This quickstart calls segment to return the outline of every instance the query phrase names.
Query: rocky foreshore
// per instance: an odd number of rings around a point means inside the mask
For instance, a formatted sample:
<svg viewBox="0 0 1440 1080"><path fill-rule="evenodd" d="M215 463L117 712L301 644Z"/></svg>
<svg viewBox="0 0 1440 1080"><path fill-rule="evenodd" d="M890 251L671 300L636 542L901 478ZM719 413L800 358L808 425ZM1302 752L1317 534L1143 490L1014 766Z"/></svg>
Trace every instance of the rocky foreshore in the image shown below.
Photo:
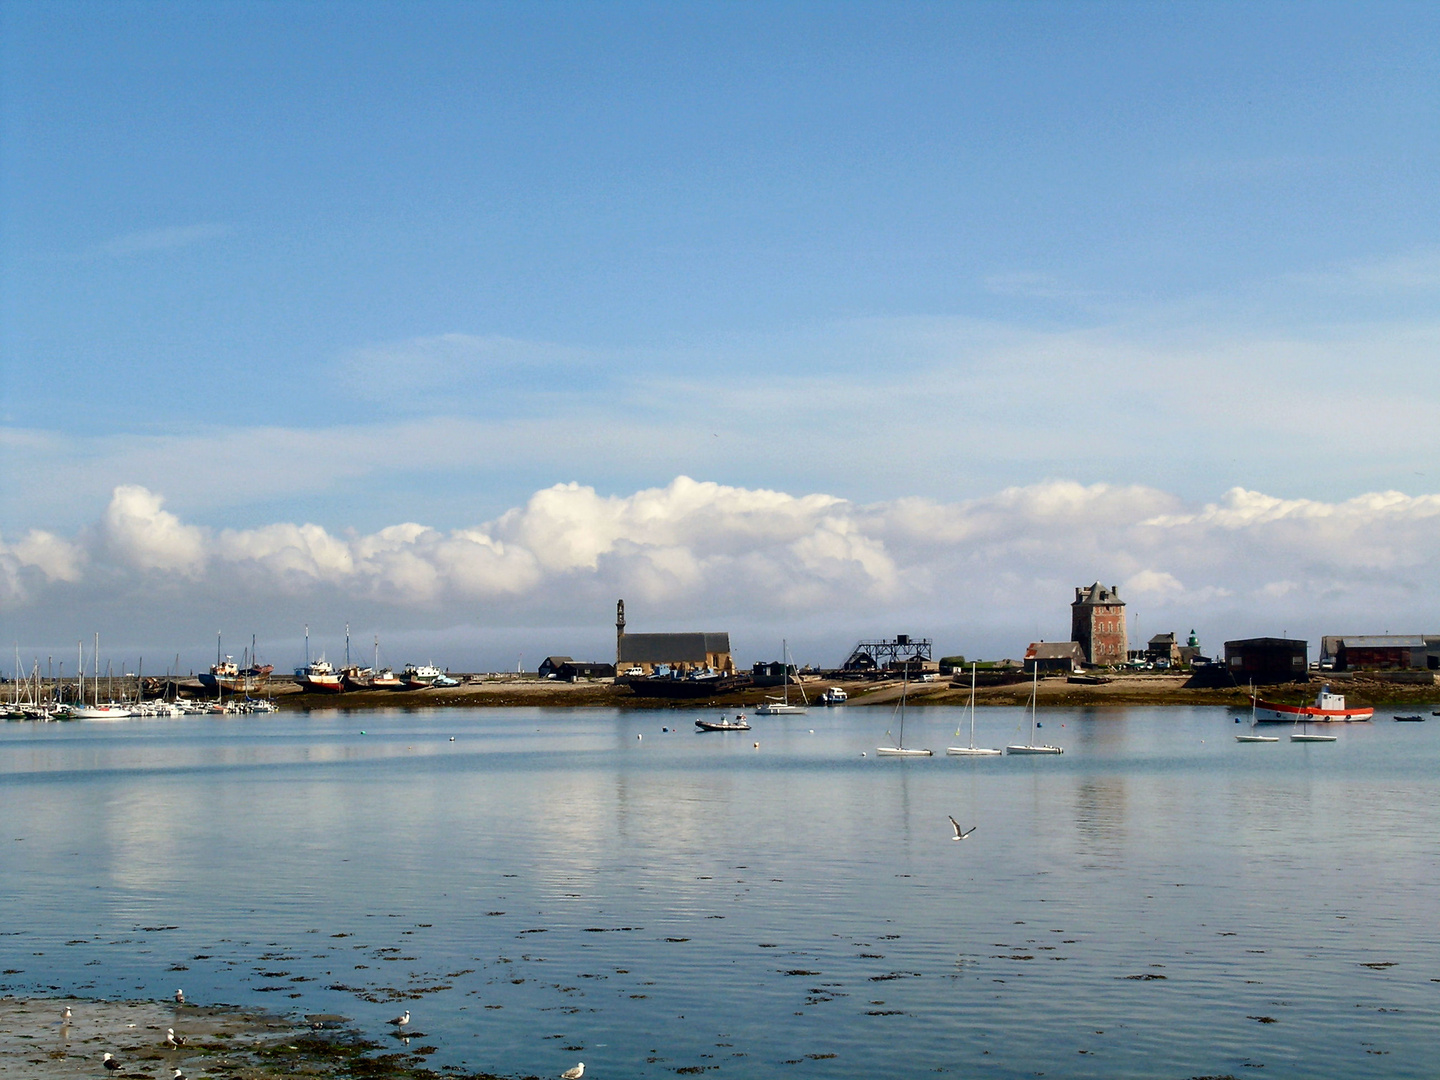
<svg viewBox="0 0 1440 1080"><path fill-rule="evenodd" d="M416 1080L499 1080L493 1074L432 1070L425 1061L436 1050L418 1038L396 1051L365 1037L342 1016L285 1017L254 1010L146 1001L108 1001L74 998L20 998L0 997L0 1077L4 1080L87 1080L108 1075L127 1080L171 1080L177 1069L189 1080L268 1080L297 1077L330 1078L337 1080ZM167 1034L171 1030L182 1045L168 1045ZM105 1064L105 1054L110 1053L114 1066Z"/></svg>

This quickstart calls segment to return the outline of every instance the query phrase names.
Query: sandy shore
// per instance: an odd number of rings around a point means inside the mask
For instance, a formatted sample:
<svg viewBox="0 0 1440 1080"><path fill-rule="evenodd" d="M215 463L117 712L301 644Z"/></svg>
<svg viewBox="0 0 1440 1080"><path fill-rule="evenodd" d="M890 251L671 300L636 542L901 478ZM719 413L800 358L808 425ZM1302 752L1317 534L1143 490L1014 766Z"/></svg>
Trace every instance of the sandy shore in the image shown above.
<svg viewBox="0 0 1440 1080"><path fill-rule="evenodd" d="M275 696L281 707L287 710L520 706L545 707L602 707L702 712L714 709L752 708L778 692L775 688L753 688L709 699L679 701L637 697L628 688L601 681L570 683L532 678L495 681L413 692L354 692L330 695L290 692ZM1249 709L1247 689L1187 689L1187 676L1146 674L1116 677L1101 686L1070 683L1063 678L1041 679L1039 686L1039 707L1109 707L1143 705L1210 705ZM1355 678L1335 686L1355 705L1440 708L1440 685L1409 685ZM891 704L901 695L899 680L876 682L807 680L803 689L812 702L830 685L841 685L850 696L846 708ZM969 688L940 681L910 683L907 701L914 705L963 705L968 700ZM1030 683L980 688L976 696L978 705L1017 705L1029 701ZM1319 683L1262 690L1268 698L1289 702L1312 701Z"/></svg>
<svg viewBox="0 0 1440 1080"><path fill-rule="evenodd" d="M135 1080L170 1080L177 1068L190 1080L270 1080L294 1077L381 1080L433 1080L443 1074L425 1066L426 1057L436 1051L420 1032L396 1050L362 1038L342 1016L287 1017L227 1007L202 1007L147 1001L110 1002L71 998L24 998L0 997L0 1078L7 1080L89 1080L106 1075ZM443 1075L456 1080L498 1080L488 1074L459 1074L447 1069ZM186 1040L179 1049L165 1046L167 1028ZM122 1067L111 1072L102 1065L104 1053L110 1052ZM67 1025L61 1018L67 1005L74 1014Z"/></svg>

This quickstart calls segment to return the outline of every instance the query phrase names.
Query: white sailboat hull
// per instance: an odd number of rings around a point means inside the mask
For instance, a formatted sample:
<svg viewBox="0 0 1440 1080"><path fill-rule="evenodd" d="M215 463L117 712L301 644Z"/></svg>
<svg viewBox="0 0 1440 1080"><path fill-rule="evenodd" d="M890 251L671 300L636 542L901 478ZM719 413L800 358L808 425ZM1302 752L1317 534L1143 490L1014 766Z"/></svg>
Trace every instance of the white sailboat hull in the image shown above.
<svg viewBox="0 0 1440 1080"><path fill-rule="evenodd" d="M1337 741L1337 737L1332 735L1296 733L1290 735L1290 741L1295 742L1312 742L1319 743L1321 742L1332 743Z"/></svg>
<svg viewBox="0 0 1440 1080"><path fill-rule="evenodd" d="M1003 752L999 749L968 747L950 747L945 751L948 756L1001 756Z"/></svg>
<svg viewBox="0 0 1440 1080"><path fill-rule="evenodd" d="M933 752L928 749L917 749L898 747L877 747L876 751L877 755L884 756L915 757L926 757L933 756Z"/></svg>
<svg viewBox="0 0 1440 1080"><path fill-rule="evenodd" d="M1279 743L1279 736L1246 735L1235 735L1236 741L1242 743Z"/></svg>
<svg viewBox="0 0 1440 1080"><path fill-rule="evenodd" d="M781 703L773 703L767 702L756 707L755 712L760 715L801 715L807 713L808 709L804 706Z"/></svg>
<svg viewBox="0 0 1440 1080"><path fill-rule="evenodd" d="M1054 755L1063 754L1063 749L1057 746L1039 745L1012 745L1006 747L1006 754L1038 755L1049 754Z"/></svg>

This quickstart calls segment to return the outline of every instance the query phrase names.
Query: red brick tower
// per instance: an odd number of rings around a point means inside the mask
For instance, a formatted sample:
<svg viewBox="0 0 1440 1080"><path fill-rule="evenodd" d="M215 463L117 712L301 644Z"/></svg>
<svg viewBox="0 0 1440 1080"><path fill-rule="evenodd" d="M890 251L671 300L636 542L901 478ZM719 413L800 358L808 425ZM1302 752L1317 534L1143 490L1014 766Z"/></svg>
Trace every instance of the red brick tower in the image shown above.
<svg viewBox="0 0 1440 1080"><path fill-rule="evenodd" d="M1088 587L1077 587L1075 600L1072 605L1072 626L1071 639L1080 643L1089 664L1096 665L1122 664L1127 660L1128 640L1125 617L1125 606L1115 586L1105 587L1097 582Z"/></svg>

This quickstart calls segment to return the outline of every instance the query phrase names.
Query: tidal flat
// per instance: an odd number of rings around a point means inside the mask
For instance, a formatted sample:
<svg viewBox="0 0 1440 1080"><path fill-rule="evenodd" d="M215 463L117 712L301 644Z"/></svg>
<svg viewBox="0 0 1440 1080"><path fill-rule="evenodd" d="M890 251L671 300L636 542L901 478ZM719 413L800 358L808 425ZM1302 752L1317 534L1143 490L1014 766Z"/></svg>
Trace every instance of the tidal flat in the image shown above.
<svg viewBox="0 0 1440 1080"><path fill-rule="evenodd" d="M342 1065L356 1075L554 1076L584 1060L587 1076L875 1077L934 1073L1001 1077L1432 1076L1433 1027L1440 1016L1440 808L1434 796L1440 726L1381 721L1343 726L1336 744L1236 744L1235 711L1221 708L1048 709L1041 718L1043 739L1064 746L1062 757L947 758L944 748L969 741L959 708L912 709L904 740L937 753L915 761L874 756L895 716L889 708L819 710L754 722L750 733L697 733L687 712L488 708L4 725L0 730L0 991L36 1009L27 1048L57 1049L58 998L153 1005L167 1019L176 989L202 1009L225 1003L294 1027L272 1033L287 1046L308 1046L307 1016L345 1017L322 1041L357 1048ZM1001 747L1025 731L1024 709L997 705L977 716L976 744ZM87 1077L100 1075L97 1041L79 1046ZM266 1075L219 1071L199 1059L185 1075ZM164 1050L141 1071L168 1080ZM159 1043L150 1017L132 1044ZM387 1023L403 1010L413 1013L407 1035ZM953 842L950 815L977 831ZM245 1064L295 1070L300 1059Z"/></svg>

